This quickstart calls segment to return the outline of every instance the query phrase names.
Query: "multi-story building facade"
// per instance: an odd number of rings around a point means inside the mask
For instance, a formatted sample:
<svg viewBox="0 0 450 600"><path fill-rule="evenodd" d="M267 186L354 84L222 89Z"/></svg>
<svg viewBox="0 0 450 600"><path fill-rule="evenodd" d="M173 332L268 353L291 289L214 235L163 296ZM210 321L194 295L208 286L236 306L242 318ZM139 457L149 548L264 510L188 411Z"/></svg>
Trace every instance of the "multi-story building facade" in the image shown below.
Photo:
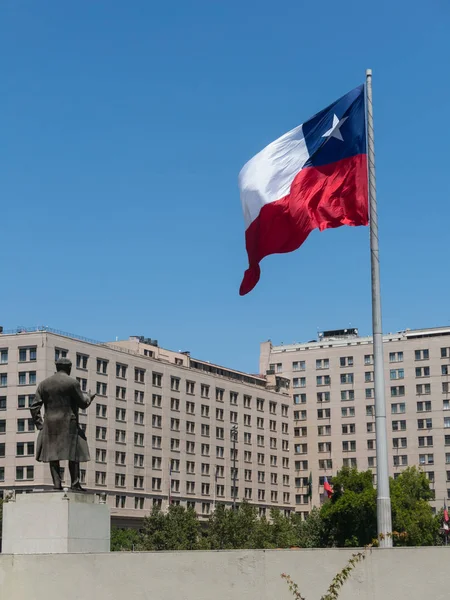
<svg viewBox="0 0 450 600"><path fill-rule="evenodd" d="M319 335L319 340L305 343L275 346L269 341L261 344L260 361L260 372L278 374L290 379L293 397L293 411L294 481L296 510L306 514L310 508L306 490L310 471L313 481L313 504L317 504L322 500L324 476L330 479L343 465L354 466L361 470L370 469L376 474L376 457L373 349L372 337L359 337L356 329L327 332ZM390 474L395 477L407 466L418 465L425 471L435 492L434 508L442 507L444 499L450 500L450 327L418 330L409 330L384 336L384 363Z"/></svg>
<svg viewBox="0 0 450 600"><path fill-rule="evenodd" d="M80 425L85 430L92 460L81 465L82 484L89 491L106 495L116 524L142 518L156 504L166 507L169 502L194 507L199 515L208 516L217 502L229 504L245 500L258 506L261 515L274 506L286 512L294 509L292 466L292 404L288 381L280 376L253 376L191 358L189 354L161 349L154 340L134 336L127 341L103 344L44 328L0 333L0 491L10 490L23 491L52 488L48 465L36 462L34 456L37 436L28 410L38 383L55 372L55 359L68 356L73 362L72 375L78 379L83 390L98 393L92 405L80 414Z"/></svg>

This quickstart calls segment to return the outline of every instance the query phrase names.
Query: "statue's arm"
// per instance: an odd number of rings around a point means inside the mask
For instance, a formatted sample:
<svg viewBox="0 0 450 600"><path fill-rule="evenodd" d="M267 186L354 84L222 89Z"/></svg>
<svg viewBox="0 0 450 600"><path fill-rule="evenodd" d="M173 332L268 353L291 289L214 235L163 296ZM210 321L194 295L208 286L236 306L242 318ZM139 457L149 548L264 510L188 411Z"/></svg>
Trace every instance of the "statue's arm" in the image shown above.
<svg viewBox="0 0 450 600"><path fill-rule="evenodd" d="M32 419L34 424L39 431L43 428L43 419L41 414L41 410L43 403L40 384L36 391L35 396L31 404L30 409Z"/></svg>
<svg viewBox="0 0 450 600"><path fill-rule="evenodd" d="M75 400L79 408L85 409L85 408L89 407L96 395L91 393L85 394L82 392L81 387L77 380L74 386L74 392Z"/></svg>

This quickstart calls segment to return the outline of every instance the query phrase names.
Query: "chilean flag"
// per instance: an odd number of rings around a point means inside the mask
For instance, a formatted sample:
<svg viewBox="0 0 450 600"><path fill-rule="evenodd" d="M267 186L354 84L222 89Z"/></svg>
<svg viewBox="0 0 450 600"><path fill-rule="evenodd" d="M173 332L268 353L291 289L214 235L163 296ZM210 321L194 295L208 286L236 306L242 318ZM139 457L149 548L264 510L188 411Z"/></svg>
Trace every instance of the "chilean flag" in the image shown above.
<svg viewBox="0 0 450 600"><path fill-rule="evenodd" d="M368 224L368 180L365 117L365 90L362 84L307 121L277 139L252 158L239 173L239 185L246 230L245 236L249 265L240 287L240 295L245 295L253 289L260 277L260 262L266 255L290 252L300 247L311 231L317 228L321 231L346 225L357 226Z"/></svg>
<svg viewBox="0 0 450 600"><path fill-rule="evenodd" d="M324 485L323 483L324 490L329 498L332 496L333 492L332 487L328 481L327 477L325 475L324 480Z"/></svg>

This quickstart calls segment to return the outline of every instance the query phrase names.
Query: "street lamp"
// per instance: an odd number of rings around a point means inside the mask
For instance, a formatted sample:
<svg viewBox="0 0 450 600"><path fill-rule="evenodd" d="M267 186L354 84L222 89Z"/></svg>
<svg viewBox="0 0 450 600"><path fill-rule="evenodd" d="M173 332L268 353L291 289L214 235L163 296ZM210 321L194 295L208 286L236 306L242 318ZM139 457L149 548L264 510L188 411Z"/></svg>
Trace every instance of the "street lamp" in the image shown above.
<svg viewBox="0 0 450 600"><path fill-rule="evenodd" d="M231 427L231 439L233 446L232 445L233 451L233 491L232 498L233 502L232 506L234 511L236 508L236 445L238 433L238 428L236 424Z"/></svg>

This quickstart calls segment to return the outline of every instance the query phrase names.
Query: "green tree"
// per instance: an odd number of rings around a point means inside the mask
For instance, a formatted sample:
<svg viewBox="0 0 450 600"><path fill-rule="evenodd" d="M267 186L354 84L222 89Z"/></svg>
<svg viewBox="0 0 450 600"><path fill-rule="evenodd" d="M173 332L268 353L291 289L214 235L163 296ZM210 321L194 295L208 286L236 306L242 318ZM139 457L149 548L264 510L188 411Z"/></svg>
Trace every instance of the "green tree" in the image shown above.
<svg viewBox="0 0 450 600"><path fill-rule="evenodd" d="M142 530L142 539L141 548L144 550L193 550L203 546L200 539L201 538L200 525L194 509L190 508L186 509L182 506L170 505L167 513L163 513L159 507L154 507L151 514L145 518Z"/></svg>
<svg viewBox="0 0 450 600"><path fill-rule="evenodd" d="M141 536L139 531L130 528L124 529L112 527L111 532L111 551L128 551L139 550L141 546Z"/></svg>
<svg viewBox="0 0 450 600"><path fill-rule="evenodd" d="M297 543L295 526L291 518L284 516L279 509L272 509L270 515L271 519L270 530L272 546L276 548L289 548L295 546Z"/></svg>
<svg viewBox="0 0 450 600"><path fill-rule="evenodd" d="M313 548L324 547L327 538L321 513L319 508L315 507L314 506L305 520L302 519L300 514L293 514L292 519L295 533L296 545L301 548Z"/></svg>
<svg viewBox="0 0 450 600"><path fill-rule="evenodd" d="M392 511L393 531L407 534L395 541L396 545L420 546L437 544L440 542L439 531L442 521L442 515L433 515L429 501L434 497L429 482L424 472L415 467L405 469L396 479L391 479L390 484Z"/></svg>
<svg viewBox="0 0 450 600"><path fill-rule="evenodd" d="M361 546L371 543L377 534L376 511L376 491L373 485L372 471L359 472L354 468L343 467L333 479L333 494L330 501L325 503L321 508L320 515L323 521L323 530L325 534L325 543L329 546Z"/></svg>
<svg viewBox="0 0 450 600"><path fill-rule="evenodd" d="M271 526L265 518L259 518L257 508L248 504L247 502L243 502L236 510L229 509L222 505L218 505L209 520L207 530L208 541L211 549L238 549L269 548L273 547L273 543L271 539Z"/></svg>

